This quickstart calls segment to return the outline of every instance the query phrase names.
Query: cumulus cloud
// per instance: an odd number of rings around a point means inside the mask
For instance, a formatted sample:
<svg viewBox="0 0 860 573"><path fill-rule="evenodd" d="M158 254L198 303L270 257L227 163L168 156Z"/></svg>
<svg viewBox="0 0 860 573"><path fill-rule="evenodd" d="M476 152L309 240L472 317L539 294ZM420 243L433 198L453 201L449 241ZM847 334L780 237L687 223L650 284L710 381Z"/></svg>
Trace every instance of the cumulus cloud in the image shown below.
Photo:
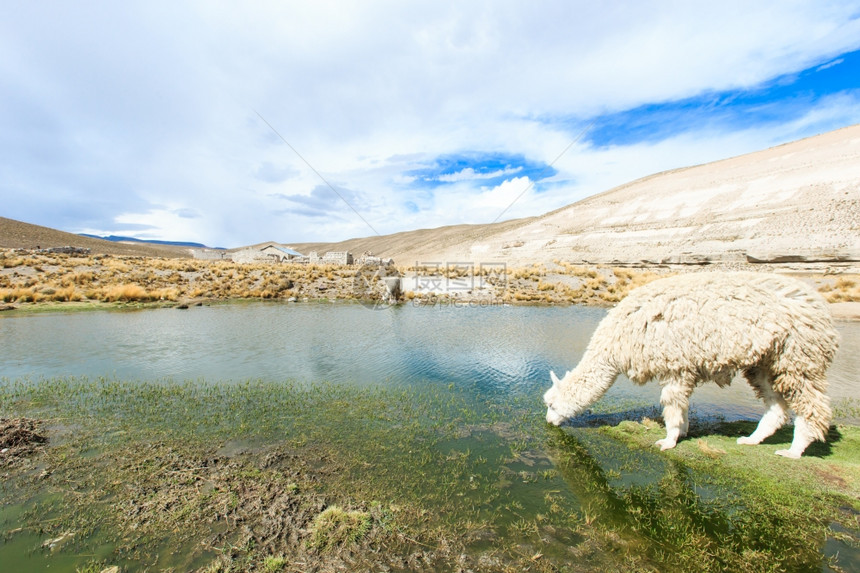
<svg viewBox="0 0 860 573"><path fill-rule="evenodd" d="M467 181L485 179L491 179L511 175L522 171L522 167L510 167L503 169L487 172L476 171L474 168L469 167L455 173L440 175L437 178L438 181L446 182Z"/></svg>
<svg viewBox="0 0 860 573"><path fill-rule="evenodd" d="M733 155L860 121L860 96L851 89L860 41L860 15L850 2L609 3L546 1L529 4L503 1L490 3L369 1L258 4L132 2L57 5L24 2L0 21L0 191L6 216L71 231L98 230L158 238L232 246L268 241L330 240L451 223L491 221L518 189L531 185L504 217L535 215L654 171ZM580 131L597 117L593 133L563 153ZM827 93L816 92L815 74L829 74ZM791 89L803 83L803 98Z"/></svg>

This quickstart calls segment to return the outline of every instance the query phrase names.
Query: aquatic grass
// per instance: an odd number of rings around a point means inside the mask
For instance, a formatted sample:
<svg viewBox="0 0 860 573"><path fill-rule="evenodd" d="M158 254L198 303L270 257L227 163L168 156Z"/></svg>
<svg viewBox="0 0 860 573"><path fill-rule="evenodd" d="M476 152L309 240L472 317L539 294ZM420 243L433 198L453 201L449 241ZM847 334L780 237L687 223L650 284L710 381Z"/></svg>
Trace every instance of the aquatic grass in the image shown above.
<svg viewBox="0 0 860 573"><path fill-rule="evenodd" d="M696 486L701 490L703 482L719 494L698 493L711 504L719 501L730 524L730 539L719 538L720 543L735 547L739 553L752 552L776 570L799 570L817 567L817 563L837 560L837 554L824 548L834 545L851 555L849 548L857 544L860 534L855 516L860 512L860 429L852 426L832 427L827 444L813 444L801 460L785 460L774 455L773 451L791 440L791 428L783 429L762 445L754 447L736 445L736 436L749 434L756 424L748 422L718 422L707 430L709 447L725 452L715 456L700 447L696 437L681 442L664 456L708 477ZM602 432L628 442L635 447L650 448L653 440L661 436L662 429L627 432L620 428L604 427ZM851 533L846 540L832 534L833 523Z"/></svg>
<svg viewBox="0 0 860 573"><path fill-rule="evenodd" d="M728 452L714 459L700 449L695 438L681 442L676 451L658 453L650 446L662 430L652 421L618 423L614 416L646 412L634 401L603 404L585 427L547 427L538 396L485 394L444 384L355 386L322 382L312 383L252 379L234 383L199 380L131 381L84 377L0 381L0 409L43 417L68 430L46 450L44 463L53 470L45 479L22 475L11 485L18 500L31 488L52 493L34 505L29 518L55 536L68 528L79 533L69 549L84 550L88 538L116 530L117 554L132 559L163 543L167 531L173 546L199 546L202 538L224 546L234 569L260 567L266 557L296 550L278 542L274 531L294 531L281 521L264 522L268 515L284 520L298 512L308 532L313 518L332 505L371 514L368 542L410 552L417 548L467 555L472 565L488 558L499 569L532 566L562 568L577 554L592 568L643 570L725 570L743 566L743 560L755 556L762 570L802 569L821 562L829 522L843 522L850 538L858 528L832 509L847 502L831 493L815 502L822 489L797 488L793 477L771 459L750 464L752 451L729 446L737 430L730 425L707 433L708 446ZM828 456L849 468L856 432L846 428ZM213 551L190 551L196 568L212 563ZM815 471L836 472L824 458ZM243 522L266 534L243 533Z"/></svg>
<svg viewBox="0 0 860 573"><path fill-rule="evenodd" d="M265 440L281 439L295 447L313 447L342 467L326 486L327 492L349 491L358 498L386 500L392 504L447 508L433 523L468 529L468 525L460 523L465 509L497 520L496 502L501 498L512 499L511 492L500 492L494 485L500 479L486 461L508 450L506 444L492 444L495 454L446 449L443 442L470 427L469 433L483 431L488 442L494 434L489 428L507 416L503 407L494 412L482 411L471 401L450 391L381 388L357 389L329 384L297 385L259 381L212 385L196 382L128 382L105 379L68 378L0 384L0 403L23 409L32 408L86 426L90 432L100 427L102 447L109 449L130 440L176 440L179 435L187 444L238 438L247 443L256 436ZM367 460L382 461L370 471ZM146 473L148 466L143 463L134 473Z"/></svg>

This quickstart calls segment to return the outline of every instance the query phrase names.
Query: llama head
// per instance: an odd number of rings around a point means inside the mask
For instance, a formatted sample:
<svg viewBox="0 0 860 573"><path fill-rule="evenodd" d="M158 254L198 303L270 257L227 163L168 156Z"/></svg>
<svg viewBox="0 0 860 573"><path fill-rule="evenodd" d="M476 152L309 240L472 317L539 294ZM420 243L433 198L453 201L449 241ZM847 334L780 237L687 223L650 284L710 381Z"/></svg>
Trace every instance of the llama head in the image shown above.
<svg viewBox="0 0 860 573"><path fill-rule="evenodd" d="M563 378L559 379L553 372L550 373L553 385L543 396L548 409L546 418L548 423L559 426L565 420L580 414L593 403L600 399L614 382L619 372L618 368L610 361L583 358L573 371L568 371Z"/></svg>
<svg viewBox="0 0 860 573"><path fill-rule="evenodd" d="M565 393L562 388L566 387L571 382L567 379L572 375L569 370L560 381L552 370L550 374L552 382L552 386L544 395L544 401L547 407L546 421L549 423L557 426L569 418L579 413L579 411L576 407L572 407L565 398Z"/></svg>

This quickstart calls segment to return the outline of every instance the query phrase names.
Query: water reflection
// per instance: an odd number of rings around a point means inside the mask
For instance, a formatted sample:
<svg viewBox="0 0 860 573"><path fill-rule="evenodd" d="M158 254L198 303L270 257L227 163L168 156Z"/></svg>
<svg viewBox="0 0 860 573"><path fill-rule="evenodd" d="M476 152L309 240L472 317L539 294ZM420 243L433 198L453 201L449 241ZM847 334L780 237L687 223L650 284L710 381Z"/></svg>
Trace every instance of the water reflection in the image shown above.
<svg viewBox="0 0 860 573"><path fill-rule="evenodd" d="M252 303L193 308L188 310L162 309L122 312L65 313L0 317L0 376L9 378L83 375L92 377L107 376L130 380L195 379L234 381L259 378L271 380L326 381L361 385L383 383L410 384L442 383L492 394L526 394L538 397L548 385L548 370L562 371L574 367L605 310L585 307L415 307L408 305L372 312L359 305ZM842 346L830 375L832 397L854 396L856 371L860 366L860 323L839 323ZM707 408L714 414L748 417L760 416L761 406L743 382L727 390L704 386L693 394L693 405ZM610 391L606 399L633 399L656 404L659 396L657 386L635 387L623 378Z"/></svg>

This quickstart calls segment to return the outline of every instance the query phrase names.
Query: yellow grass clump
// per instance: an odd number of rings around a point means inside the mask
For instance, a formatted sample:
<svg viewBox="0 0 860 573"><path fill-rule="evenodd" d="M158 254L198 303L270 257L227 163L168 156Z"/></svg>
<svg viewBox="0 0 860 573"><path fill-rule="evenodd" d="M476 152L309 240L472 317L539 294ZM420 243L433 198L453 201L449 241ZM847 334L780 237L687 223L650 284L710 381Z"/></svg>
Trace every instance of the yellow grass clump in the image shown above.
<svg viewBox="0 0 860 573"><path fill-rule="evenodd" d="M860 276L854 275L847 275L837 278L833 284L828 283L820 287L819 290L824 296L827 301L831 303L844 302L860 302L860 286L857 285L860 283Z"/></svg>
<svg viewBox="0 0 860 573"><path fill-rule="evenodd" d="M101 300L108 302L133 302L131 301L141 302L157 300L141 286L134 284L122 284L106 288L103 292Z"/></svg>

